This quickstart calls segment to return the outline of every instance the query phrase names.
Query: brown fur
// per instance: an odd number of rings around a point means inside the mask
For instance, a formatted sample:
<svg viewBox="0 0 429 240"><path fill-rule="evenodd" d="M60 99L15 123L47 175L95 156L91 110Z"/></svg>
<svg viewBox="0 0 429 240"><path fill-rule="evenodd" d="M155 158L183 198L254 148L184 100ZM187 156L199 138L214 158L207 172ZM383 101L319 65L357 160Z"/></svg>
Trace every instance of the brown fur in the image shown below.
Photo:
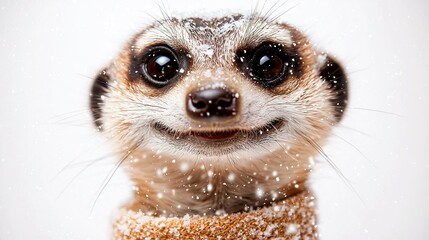
<svg viewBox="0 0 429 240"><path fill-rule="evenodd" d="M168 19L150 26L133 38L107 70L111 80L109 91L103 104L103 127L117 148L124 153L124 165L136 185L135 198L126 208L136 211L140 210L155 215L167 215L182 216L188 214L213 215L220 210L229 213L244 211L263 206L267 206L301 192L312 167L309 159L318 153L317 145L322 145L337 120L334 116L335 108L330 101L335 95L319 77L318 58L321 54L314 48L302 33L286 24L279 24L258 16L237 16L206 20L197 18L181 19ZM238 69L235 58L237 49L251 49L266 41L279 43L297 50L300 57L300 71L276 87L265 88L251 80ZM174 49L187 52L189 56L189 64L175 83L163 88L150 87L143 79L133 80L130 76L131 57L135 54L142 54L155 44L166 44ZM221 84L239 94L238 116L227 122L219 123L198 122L187 117L183 106L188 94L198 88L214 84ZM235 129L242 131L246 137L238 138L231 144L202 143L187 135L190 129L197 131L213 131ZM260 128L279 116L283 119L281 129L265 127L260 132L252 132L254 128ZM163 124L172 129L173 135L157 131L155 122Z"/></svg>

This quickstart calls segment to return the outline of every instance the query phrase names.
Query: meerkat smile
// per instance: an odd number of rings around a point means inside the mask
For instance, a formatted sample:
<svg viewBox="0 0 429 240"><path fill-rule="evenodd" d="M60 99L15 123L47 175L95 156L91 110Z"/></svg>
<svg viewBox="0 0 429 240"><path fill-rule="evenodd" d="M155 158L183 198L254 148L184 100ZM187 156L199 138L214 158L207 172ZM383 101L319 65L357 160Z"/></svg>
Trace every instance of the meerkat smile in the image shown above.
<svg viewBox="0 0 429 240"><path fill-rule="evenodd" d="M225 144L230 144L235 141L242 140L255 140L260 139L276 131L282 127L283 121L279 119L276 119L260 127L242 128L244 127L228 128L217 127L207 128L199 128L195 130L181 131L177 131L172 128L166 126L161 123L155 123L154 128L163 134L170 136L173 140L186 139L184 140L194 141L198 144L199 141L206 141L202 144L213 142L225 142Z"/></svg>

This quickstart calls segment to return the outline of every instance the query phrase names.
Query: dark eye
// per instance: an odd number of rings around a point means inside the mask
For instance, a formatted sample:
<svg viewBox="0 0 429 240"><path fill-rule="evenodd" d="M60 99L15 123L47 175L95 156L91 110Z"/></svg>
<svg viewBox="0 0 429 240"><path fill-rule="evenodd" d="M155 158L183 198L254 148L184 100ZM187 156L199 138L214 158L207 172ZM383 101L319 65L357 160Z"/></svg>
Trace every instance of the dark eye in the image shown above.
<svg viewBox="0 0 429 240"><path fill-rule="evenodd" d="M267 52L262 52L255 56L254 61L252 65L252 73L257 77L266 81L271 81L279 77L283 74L285 67L284 68L284 63L280 56L277 55L277 53L273 53L269 51L265 51Z"/></svg>
<svg viewBox="0 0 429 240"><path fill-rule="evenodd" d="M270 43L265 43L250 51L244 51L237 54L239 58L238 63L239 67L251 77L255 81L267 87L272 87L286 80L289 75L294 75L298 68L299 59L296 54L292 54L293 51L285 48L282 44Z"/></svg>
<svg viewBox="0 0 429 240"><path fill-rule="evenodd" d="M143 77L156 86L160 87L165 86L169 83L176 78L180 71L180 63L177 56L173 50L166 46L157 46L150 49L143 57L143 61L140 66L143 74Z"/></svg>

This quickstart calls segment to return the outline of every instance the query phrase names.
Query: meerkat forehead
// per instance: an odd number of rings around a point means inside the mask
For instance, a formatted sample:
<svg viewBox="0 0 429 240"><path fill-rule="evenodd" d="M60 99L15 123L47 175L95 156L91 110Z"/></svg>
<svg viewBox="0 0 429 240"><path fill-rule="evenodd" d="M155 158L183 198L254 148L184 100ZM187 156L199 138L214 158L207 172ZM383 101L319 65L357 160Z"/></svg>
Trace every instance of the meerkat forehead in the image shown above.
<svg viewBox="0 0 429 240"><path fill-rule="evenodd" d="M197 17L175 18L164 19L152 25L137 35L133 43L133 47L139 51L156 44L165 44L177 49L186 49L192 56L195 62L209 62L212 64L230 62L237 49L251 48L255 47L263 42L275 42L290 46L294 43L290 27L285 24L280 24L268 19L255 14L248 16L238 14L233 15L206 19Z"/></svg>

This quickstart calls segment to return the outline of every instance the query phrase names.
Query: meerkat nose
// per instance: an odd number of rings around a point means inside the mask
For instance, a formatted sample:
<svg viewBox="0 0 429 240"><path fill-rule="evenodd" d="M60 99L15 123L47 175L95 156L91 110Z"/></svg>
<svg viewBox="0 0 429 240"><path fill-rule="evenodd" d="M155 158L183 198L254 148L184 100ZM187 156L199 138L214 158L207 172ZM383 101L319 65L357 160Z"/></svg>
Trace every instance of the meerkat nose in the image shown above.
<svg viewBox="0 0 429 240"><path fill-rule="evenodd" d="M203 88L193 91L188 94L187 100L186 109L188 116L195 120L204 121L222 121L230 119L237 115L238 105L238 94L226 88Z"/></svg>

